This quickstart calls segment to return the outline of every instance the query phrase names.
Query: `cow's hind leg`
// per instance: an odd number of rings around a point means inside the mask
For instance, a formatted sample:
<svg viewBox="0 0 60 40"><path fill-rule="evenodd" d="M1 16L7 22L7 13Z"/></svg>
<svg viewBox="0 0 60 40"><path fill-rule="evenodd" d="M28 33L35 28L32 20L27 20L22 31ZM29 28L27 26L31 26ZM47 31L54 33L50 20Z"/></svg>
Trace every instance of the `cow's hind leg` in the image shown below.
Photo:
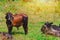
<svg viewBox="0 0 60 40"><path fill-rule="evenodd" d="M28 32L28 17L24 17L23 20L23 27L25 32L25 36Z"/></svg>

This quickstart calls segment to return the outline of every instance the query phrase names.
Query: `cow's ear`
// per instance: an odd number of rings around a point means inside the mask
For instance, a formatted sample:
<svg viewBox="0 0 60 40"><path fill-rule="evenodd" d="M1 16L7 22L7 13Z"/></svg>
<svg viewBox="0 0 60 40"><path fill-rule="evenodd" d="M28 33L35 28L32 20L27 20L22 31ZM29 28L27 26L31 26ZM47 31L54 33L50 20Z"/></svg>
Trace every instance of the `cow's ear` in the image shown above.
<svg viewBox="0 0 60 40"><path fill-rule="evenodd" d="M6 20L8 17L6 12L5 17Z"/></svg>
<svg viewBox="0 0 60 40"><path fill-rule="evenodd" d="M53 22L49 23L52 24L53 24Z"/></svg>
<svg viewBox="0 0 60 40"><path fill-rule="evenodd" d="M8 18L6 14L5 19L7 19Z"/></svg>
<svg viewBox="0 0 60 40"><path fill-rule="evenodd" d="M60 23L59 26L60 28Z"/></svg>

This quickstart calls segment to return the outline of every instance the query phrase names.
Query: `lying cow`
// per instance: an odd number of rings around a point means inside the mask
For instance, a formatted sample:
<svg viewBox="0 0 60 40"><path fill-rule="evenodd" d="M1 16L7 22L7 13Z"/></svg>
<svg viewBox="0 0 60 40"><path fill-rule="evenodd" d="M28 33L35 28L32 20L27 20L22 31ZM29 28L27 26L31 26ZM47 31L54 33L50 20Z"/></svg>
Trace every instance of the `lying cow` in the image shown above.
<svg viewBox="0 0 60 40"><path fill-rule="evenodd" d="M52 21L51 23L47 22L42 26L41 30L43 33L52 35L60 37L60 27L56 25L53 25Z"/></svg>
<svg viewBox="0 0 60 40"><path fill-rule="evenodd" d="M13 36L9 34L4 32L0 32L0 39L3 40L13 40L12 37Z"/></svg>

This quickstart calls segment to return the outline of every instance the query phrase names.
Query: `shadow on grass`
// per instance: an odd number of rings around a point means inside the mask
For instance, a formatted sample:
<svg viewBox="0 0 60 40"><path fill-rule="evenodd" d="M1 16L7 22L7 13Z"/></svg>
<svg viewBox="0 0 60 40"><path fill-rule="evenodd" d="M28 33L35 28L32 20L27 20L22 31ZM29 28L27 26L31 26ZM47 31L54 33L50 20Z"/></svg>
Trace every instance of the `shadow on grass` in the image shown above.
<svg viewBox="0 0 60 40"><path fill-rule="evenodd" d="M11 32L12 35L18 34L22 34L25 35L25 33L23 32ZM8 34L8 32L0 32L1 35L3 33Z"/></svg>
<svg viewBox="0 0 60 40"><path fill-rule="evenodd" d="M12 32L13 35L18 34L25 34L22 32Z"/></svg>

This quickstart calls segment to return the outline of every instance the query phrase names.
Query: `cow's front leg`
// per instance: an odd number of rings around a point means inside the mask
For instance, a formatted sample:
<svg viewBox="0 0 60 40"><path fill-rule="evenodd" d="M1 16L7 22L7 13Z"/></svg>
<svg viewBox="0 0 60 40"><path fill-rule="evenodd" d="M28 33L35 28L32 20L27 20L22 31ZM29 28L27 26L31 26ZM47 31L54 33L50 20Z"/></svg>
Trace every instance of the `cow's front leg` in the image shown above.
<svg viewBox="0 0 60 40"><path fill-rule="evenodd" d="M8 26L8 33L11 34L13 26Z"/></svg>

